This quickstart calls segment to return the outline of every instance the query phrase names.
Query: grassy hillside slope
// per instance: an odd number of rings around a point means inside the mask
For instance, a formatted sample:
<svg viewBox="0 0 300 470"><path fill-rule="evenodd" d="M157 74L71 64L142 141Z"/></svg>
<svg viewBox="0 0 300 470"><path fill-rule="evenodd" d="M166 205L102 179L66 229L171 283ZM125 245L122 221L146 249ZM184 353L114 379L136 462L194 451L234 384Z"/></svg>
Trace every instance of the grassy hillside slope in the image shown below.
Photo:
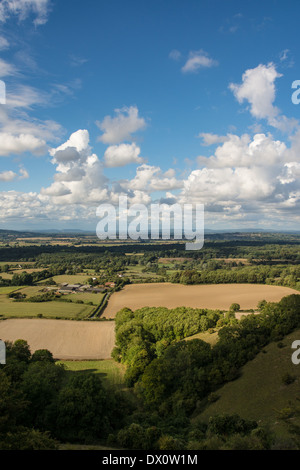
<svg viewBox="0 0 300 470"><path fill-rule="evenodd" d="M216 392L220 398L215 402L207 406L206 409L196 418L204 421L208 421L209 417L218 414L239 414L242 418L253 419L262 424L268 424L278 435L287 436L286 426L278 419L279 411L292 405L299 406L300 392L300 365L294 365L290 359L294 350L290 348L294 340L300 340L300 329L284 338L282 342L285 347L278 347L278 343L271 343L251 361L244 366L241 371L241 376L236 380L226 384ZM283 376L287 373L295 377L295 381L287 386L283 382Z"/></svg>

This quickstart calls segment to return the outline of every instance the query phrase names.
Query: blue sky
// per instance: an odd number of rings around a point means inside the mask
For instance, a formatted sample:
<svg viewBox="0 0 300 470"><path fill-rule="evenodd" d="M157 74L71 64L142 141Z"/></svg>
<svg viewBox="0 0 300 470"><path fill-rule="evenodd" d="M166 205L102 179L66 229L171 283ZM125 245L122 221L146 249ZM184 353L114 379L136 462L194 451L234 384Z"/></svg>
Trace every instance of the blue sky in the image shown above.
<svg viewBox="0 0 300 470"><path fill-rule="evenodd" d="M94 230L96 226L95 208L102 203L117 203L119 195L127 195L131 203L149 204L153 202L204 203L206 228L273 228L299 229L300 185L300 107L292 103L292 82L300 78L298 37L300 5L295 1L153 0L108 0L1 0L0 5L0 79L6 83L6 103L0 104L0 228L24 229L77 228Z"/></svg>

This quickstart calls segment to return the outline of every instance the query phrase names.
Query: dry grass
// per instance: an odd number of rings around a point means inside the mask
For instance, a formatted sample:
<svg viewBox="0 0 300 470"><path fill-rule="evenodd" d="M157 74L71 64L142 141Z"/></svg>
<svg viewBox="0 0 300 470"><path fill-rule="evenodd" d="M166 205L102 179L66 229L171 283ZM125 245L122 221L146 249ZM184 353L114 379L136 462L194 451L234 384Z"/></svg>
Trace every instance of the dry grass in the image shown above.
<svg viewBox="0 0 300 470"><path fill-rule="evenodd" d="M90 275L82 274L77 274L75 275L61 275L53 276L53 280L58 284L66 283L71 284L85 284L91 276ZM41 281L39 282L43 282L45 281Z"/></svg>
<svg viewBox="0 0 300 470"><path fill-rule="evenodd" d="M36 272L40 272L44 270L46 268L22 268L20 269L15 269L13 270L13 274L22 274L24 272L31 274Z"/></svg>

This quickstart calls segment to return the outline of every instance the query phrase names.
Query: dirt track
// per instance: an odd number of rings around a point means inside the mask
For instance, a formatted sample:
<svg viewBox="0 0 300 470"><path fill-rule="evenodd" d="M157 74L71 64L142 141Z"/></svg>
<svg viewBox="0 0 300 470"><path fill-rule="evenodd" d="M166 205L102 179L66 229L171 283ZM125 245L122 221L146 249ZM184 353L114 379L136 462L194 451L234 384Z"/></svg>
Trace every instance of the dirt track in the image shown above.
<svg viewBox="0 0 300 470"><path fill-rule="evenodd" d="M80 360L89 359L107 359L111 357L111 352L114 346L115 341L114 322L69 321L61 320L33 319L12 319L10 320L0 321L0 339L5 340L14 341L18 339L23 339L28 341L32 353L38 349L49 349L55 358L60 359Z"/></svg>
<svg viewBox="0 0 300 470"><path fill-rule="evenodd" d="M126 285L124 289L112 295L109 300L108 305L102 315L107 318L114 318L117 312L125 306L134 310L147 306L165 307L172 308L183 306L198 308L204 308L228 310L231 304L235 302L240 304L241 309L255 309L260 300L274 301L278 301L283 297L292 294L299 294L299 292L287 287L250 284L232 284L200 285L188 286L176 284L165 283L139 284Z"/></svg>

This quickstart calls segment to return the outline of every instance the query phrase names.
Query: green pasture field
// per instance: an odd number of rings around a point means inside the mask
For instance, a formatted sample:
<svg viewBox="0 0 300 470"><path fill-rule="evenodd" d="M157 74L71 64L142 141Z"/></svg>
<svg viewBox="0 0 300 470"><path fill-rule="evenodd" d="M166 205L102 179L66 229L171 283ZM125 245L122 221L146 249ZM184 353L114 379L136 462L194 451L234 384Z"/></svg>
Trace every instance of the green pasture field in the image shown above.
<svg viewBox="0 0 300 470"><path fill-rule="evenodd" d="M79 320L89 316L95 307L88 305L54 301L50 302L30 303L32 302L15 302L12 300L7 298L7 295L2 294L0 297L0 312L1 318L34 318L41 314L46 318L76 319Z"/></svg>
<svg viewBox="0 0 300 470"><path fill-rule="evenodd" d="M145 266L139 265L136 266L128 266L130 267L126 268L125 275L126 276L134 278L143 278L156 277L160 277L155 273L151 272L147 272L145 273L141 271L145 268Z"/></svg>
<svg viewBox="0 0 300 470"><path fill-rule="evenodd" d="M26 286L28 287L18 288L20 293L25 294L26 294L27 297L30 297L43 294L42 289L44 288L41 286Z"/></svg>
<svg viewBox="0 0 300 470"><path fill-rule="evenodd" d="M83 372L92 371L96 374L99 374L102 379L103 379L103 383L109 386L120 387L120 388L124 387L124 380L125 366L118 363L112 360L97 360L93 361L60 361L56 362L65 366L67 370L72 371L79 371Z"/></svg>
<svg viewBox="0 0 300 470"><path fill-rule="evenodd" d="M101 301L104 295L103 293L99 293L95 294L90 292L85 293L84 291L84 293L80 293L68 294L63 296L64 299L72 300L72 302L76 302L77 300L81 300L84 302L93 302L94 305L98 305ZM29 297L40 295L43 295L42 289L45 288L40 285L38 286L31 286L20 289L20 292L26 294L28 298Z"/></svg>
<svg viewBox="0 0 300 470"><path fill-rule="evenodd" d="M12 286L8 287L0 287L0 314L2 318L19 318L26 317L33 318L40 314L45 318L79 319L85 318L91 315L95 306L99 304L103 298L104 294L83 293L66 295L64 298L72 300L72 303L59 301L41 302L15 302L7 297L7 294L14 292L18 292L26 294L27 298L35 296L43 295L42 288L41 286L29 286L25 287ZM84 302L93 302L93 305L81 304L77 304L75 300L81 300Z"/></svg>
<svg viewBox="0 0 300 470"><path fill-rule="evenodd" d="M214 346L218 341L218 331L214 331L214 333L210 333L207 331L205 331L186 338L184 339L186 340L190 340L199 339L208 343L212 346Z"/></svg>
<svg viewBox="0 0 300 470"><path fill-rule="evenodd" d="M6 295L11 293L12 292L17 291L22 288L18 287L20 286L8 286L6 287L0 287L0 296L5 294Z"/></svg>
<svg viewBox="0 0 300 470"><path fill-rule="evenodd" d="M175 269L167 269L166 272L167 275L171 275L177 272L179 270Z"/></svg>
<svg viewBox="0 0 300 470"><path fill-rule="evenodd" d="M128 266L126 269L126 271L129 271L135 273L141 273L142 271L145 267L146 266L140 265L136 265L134 266Z"/></svg>
<svg viewBox="0 0 300 470"><path fill-rule="evenodd" d="M99 304L102 300L105 294L101 293L94 294L89 292L87 293L79 293L64 295L63 298L72 300L72 302L76 302L77 300L81 300L84 302L92 302L95 306Z"/></svg>

